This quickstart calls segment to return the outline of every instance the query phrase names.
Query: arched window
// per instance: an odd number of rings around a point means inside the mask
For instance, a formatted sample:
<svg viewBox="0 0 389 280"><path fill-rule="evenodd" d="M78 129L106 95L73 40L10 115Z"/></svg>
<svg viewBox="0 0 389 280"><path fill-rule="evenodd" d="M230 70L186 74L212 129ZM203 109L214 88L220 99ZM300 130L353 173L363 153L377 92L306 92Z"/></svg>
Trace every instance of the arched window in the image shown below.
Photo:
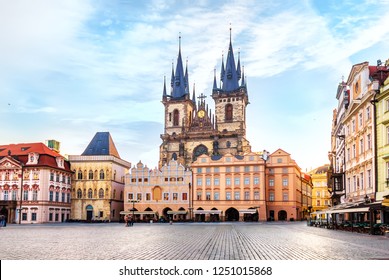
<svg viewBox="0 0 389 280"><path fill-rule="evenodd" d="M173 126L178 126L179 124L179 112L176 108L173 112Z"/></svg>
<svg viewBox="0 0 389 280"><path fill-rule="evenodd" d="M88 176L89 180L91 180L93 179L93 172L91 169L89 172L89 178Z"/></svg>
<svg viewBox="0 0 389 280"><path fill-rule="evenodd" d="M197 146L193 151L193 160L195 161L197 158L198 157L203 154L208 154L208 150L206 146L201 144L202 145Z"/></svg>
<svg viewBox="0 0 389 280"><path fill-rule="evenodd" d="M83 178L82 172L80 169L78 172L78 177L77 175L78 180L82 180Z"/></svg>
<svg viewBox="0 0 389 280"><path fill-rule="evenodd" d="M81 189L78 189L77 192L77 197L78 199L82 198L82 193Z"/></svg>
<svg viewBox="0 0 389 280"><path fill-rule="evenodd" d="M100 180L104 180L105 178L104 170L102 168L100 171Z"/></svg>
<svg viewBox="0 0 389 280"><path fill-rule="evenodd" d="M101 187L99 190L99 198L102 199L104 198L104 191Z"/></svg>
<svg viewBox="0 0 389 280"><path fill-rule="evenodd" d="M232 121L233 119L233 105L231 104L227 104L225 107L225 120L228 121Z"/></svg>
<svg viewBox="0 0 389 280"><path fill-rule="evenodd" d="M89 189L88 190L88 198L92 198L93 196L93 192L91 188Z"/></svg>

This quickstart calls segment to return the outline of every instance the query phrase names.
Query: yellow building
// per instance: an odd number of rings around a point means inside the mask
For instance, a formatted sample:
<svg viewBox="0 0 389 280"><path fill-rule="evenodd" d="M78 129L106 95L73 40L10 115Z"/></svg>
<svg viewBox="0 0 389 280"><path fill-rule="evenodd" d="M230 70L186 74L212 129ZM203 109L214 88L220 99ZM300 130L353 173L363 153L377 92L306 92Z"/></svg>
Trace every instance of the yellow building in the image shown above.
<svg viewBox="0 0 389 280"><path fill-rule="evenodd" d="M382 201L389 196L389 78L385 78L387 79L383 81L379 92L377 92L376 99L376 111L377 153L377 186L376 201ZM382 211L377 219L381 222L389 223L389 211ZM386 77L388 74L387 67L383 67L386 71ZM386 66L389 66L389 60L386 62Z"/></svg>
<svg viewBox="0 0 389 280"><path fill-rule="evenodd" d="M312 179L313 188L312 191L312 212L321 211L331 206L331 194L329 191L327 183L327 173L329 169L329 165L324 165L319 167L308 172Z"/></svg>
<svg viewBox="0 0 389 280"><path fill-rule="evenodd" d="M156 220L162 218L165 220L185 220L190 219L190 201L191 195L189 190L192 179L192 172L174 160L171 160L160 169L150 169L141 162L134 166L126 176L125 191L124 210L122 214L131 215L135 215L135 220L147 221L148 220Z"/></svg>
<svg viewBox="0 0 389 280"><path fill-rule="evenodd" d="M89 144L82 155L70 155L69 159L74 176L72 184L71 219L78 221L120 221L120 213L123 209L123 201L124 181L125 175L131 166L129 162L121 159L109 132L98 132Z"/></svg>

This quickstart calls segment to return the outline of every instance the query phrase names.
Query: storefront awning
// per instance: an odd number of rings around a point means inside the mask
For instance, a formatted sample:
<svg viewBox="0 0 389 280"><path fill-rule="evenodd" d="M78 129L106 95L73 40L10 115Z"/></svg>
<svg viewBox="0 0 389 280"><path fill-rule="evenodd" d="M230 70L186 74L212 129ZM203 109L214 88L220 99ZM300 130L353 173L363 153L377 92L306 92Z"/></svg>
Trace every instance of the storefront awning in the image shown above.
<svg viewBox="0 0 389 280"><path fill-rule="evenodd" d="M324 211L322 213L326 214L339 213L348 213L365 212L369 212L370 207L361 207L359 208L352 208L340 209Z"/></svg>
<svg viewBox="0 0 389 280"><path fill-rule="evenodd" d="M239 213L248 214L253 214L257 213L257 210L255 209L241 209L243 210L239 210L238 209Z"/></svg>
<svg viewBox="0 0 389 280"><path fill-rule="evenodd" d="M133 211L135 212L131 211L121 211L120 214L123 215L129 215L127 214L133 215L131 214L138 215L154 215L157 213L153 211Z"/></svg>
<svg viewBox="0 0 389 280"><path fill-rule="evenodd" d="M385 198L382 202L382 206L384 206L389 207L389 198Z"/></svg>
<svg viewBox="0 0 389 280"><path fill-rule="evenodd" d="M220 210L194 210L193 213L196 214L220 214L223 212Z"/></svg>
<svg viewBox="0 0 389 280"><path fill-rule="evenodd" d="M169 214L176 215L186 215L187 213L187 211L183 210L181 211L167 211L167 214L171 215Z"/></svg>

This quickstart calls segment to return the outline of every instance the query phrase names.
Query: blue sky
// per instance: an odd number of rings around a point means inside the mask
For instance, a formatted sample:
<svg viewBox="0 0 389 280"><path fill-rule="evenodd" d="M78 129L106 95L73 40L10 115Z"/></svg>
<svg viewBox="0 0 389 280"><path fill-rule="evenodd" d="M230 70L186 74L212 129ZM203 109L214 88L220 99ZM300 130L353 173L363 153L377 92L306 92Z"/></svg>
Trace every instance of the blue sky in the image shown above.
<svg viewBox="0 0 389 280"><path fill-rule="evenodd" d="M140 160L151 167L157 166L160 136L163 132L164 109L161 102L164 74L170 79L172 61L176 62L178 51L178 37L181 32L182 54L189 64L189 80L191 93L195 82L197 94L203 93L209 96L212 88L214 67L220 73L221 57L228 49L230 24L235 55L240 51L241 62L244 66L248 87L250 103L247 108L247 137L254 151L283 149L292 156L303 170L314 168L328 162L327 154L330 149L332 110L337 106L336 89L343 75L346 79L353 64L367 61L374 66L378 59L385 60L389 58L389 0L343 1L259 1L242 0L238 1L156 1L116 0L106 1L0 0L0 144L31 142L43 142L48 139L55 139L61 142L61 153L74 155L82 153L97 131L110 131L122 159L135 163ZM213 100L207 99L208 104L213 107Z"/></svg>

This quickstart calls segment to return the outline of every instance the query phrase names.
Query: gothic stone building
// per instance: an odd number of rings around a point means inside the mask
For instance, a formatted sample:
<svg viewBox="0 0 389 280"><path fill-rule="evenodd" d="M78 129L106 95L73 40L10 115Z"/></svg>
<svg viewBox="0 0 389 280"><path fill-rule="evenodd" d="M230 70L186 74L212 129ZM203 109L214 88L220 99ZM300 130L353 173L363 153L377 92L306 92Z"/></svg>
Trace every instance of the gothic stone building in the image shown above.
<svg viewBox="0 0 389 280"><path fill-rule="evenodd" d="M251 151L251 147L246 137L246 107L248 103L248 95L244 75L241 69L239 57L236 65L230 36L230 42L225 65L223 58L221 67L220 86L217 86L216 73L214 77L212 95L215 105L214 114L206 103L204 93L196 97L195 90L190 98L188 67L184 70L181 53L181 42L179 48L175 72L173 65L170 86L170 94L167 94L165 79L162 100L165 108L164 127L164 132L161 136L160 154L159 167L163 166L172 159L185 166L189 166L202 154L210 156L222 156L227 154L240 155Z"/></svg>

